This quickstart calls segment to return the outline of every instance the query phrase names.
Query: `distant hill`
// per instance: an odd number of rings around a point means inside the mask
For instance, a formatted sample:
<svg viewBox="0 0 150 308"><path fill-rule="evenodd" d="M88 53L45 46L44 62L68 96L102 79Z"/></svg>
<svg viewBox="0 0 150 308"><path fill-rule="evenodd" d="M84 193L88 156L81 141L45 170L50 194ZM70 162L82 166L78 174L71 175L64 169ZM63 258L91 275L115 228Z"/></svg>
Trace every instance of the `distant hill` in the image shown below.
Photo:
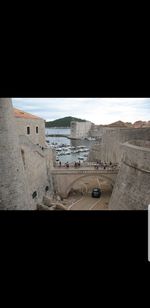
<svg viewBox="0 0 150 308"><path fill-rule="evenodd" d="M69 116L70 117L66 117L62 118L52 121L45 122L45 126L48 127L70 127L70 125L71 121L84 122L86 122L86 120L81 119Z"/></svg>

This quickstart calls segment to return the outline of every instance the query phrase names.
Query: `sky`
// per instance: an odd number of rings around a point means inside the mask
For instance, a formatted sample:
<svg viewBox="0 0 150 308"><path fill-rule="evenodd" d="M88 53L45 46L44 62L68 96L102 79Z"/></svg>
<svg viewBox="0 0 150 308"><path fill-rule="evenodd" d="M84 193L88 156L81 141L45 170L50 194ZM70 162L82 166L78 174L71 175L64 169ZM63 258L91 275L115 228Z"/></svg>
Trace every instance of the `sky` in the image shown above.
<svg viewBox="0 0 150 308"><path fill-rule="evenodd" d="M150 121L150 98L12 98L13 105L14 107L41 117L47 121L52 121L61 118L69 116L75 117L87 120L92 122L96 124L109 124L118 121L129 122L133 123L139 120L146 121Z"/></svg>

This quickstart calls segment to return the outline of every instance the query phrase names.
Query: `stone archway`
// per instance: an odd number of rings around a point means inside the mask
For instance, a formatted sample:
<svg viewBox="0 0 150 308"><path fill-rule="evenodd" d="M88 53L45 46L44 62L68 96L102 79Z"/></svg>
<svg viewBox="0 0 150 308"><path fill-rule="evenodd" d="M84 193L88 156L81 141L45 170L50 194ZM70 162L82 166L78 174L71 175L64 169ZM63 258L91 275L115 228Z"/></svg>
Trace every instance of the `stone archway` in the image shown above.
<svg viewBox="0 0 150 308"><path fill-rule="evenodd" d="M111 178L107 176L103 175L99 176L100 175L92 175L86 174L81 176L77 179L76 179L70 183L68 187L66 189L65 194L68 198L68 196L71 190L75 185L77 183L80 188L79 190L82 192L84 186L85 190L85 193L91 193L92 188L97 186L98 187L104 187L104 182L106 186L106 182L107 184L107 185L112 194L113 184L114 186L114 180ZM88 179L88 183L87 183L87 180L85 179ZM90 182L91 180L91 184Z"/></svg>

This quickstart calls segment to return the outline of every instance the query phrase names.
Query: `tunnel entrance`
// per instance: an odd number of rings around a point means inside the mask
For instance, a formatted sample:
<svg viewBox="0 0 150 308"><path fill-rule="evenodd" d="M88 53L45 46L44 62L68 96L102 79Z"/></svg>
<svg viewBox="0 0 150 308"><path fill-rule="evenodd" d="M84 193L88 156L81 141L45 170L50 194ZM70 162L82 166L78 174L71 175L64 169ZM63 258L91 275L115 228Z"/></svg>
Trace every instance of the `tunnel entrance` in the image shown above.
<svg viewBox="0 0 150 308"><path fill-rule="evenodd" d="M102 204L102 206L105 210L106 209L108 208L108 204L112 193L113 187L111 181L109 181L109 180L99 176L87 176L89 177L84 177L74 182L70 188L69 192L68 193L68 199L73 197L77 199L77 200L80 198L85 199L87 203L92 199L92 192L93 188L98 187L100 188L102 193L100 198L94 201L97 201L97 207L92 209L97 209L97 211Z"/></svg>

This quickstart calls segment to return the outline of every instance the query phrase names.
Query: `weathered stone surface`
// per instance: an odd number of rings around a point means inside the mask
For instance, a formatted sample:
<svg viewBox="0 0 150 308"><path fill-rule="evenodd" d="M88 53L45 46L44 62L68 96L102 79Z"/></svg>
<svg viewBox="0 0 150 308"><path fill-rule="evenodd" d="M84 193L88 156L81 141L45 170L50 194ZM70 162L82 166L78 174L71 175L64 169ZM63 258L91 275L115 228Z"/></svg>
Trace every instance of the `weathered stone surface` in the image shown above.
<svg viewBox="0 0 150 308"><path fill-rule="evenodd" d="M62 204L57 203L56 205L56 209L63 210L67 210L67 208Z"/></svg>
<svg viewBox="0 0 150 308"><path fill-rule="evenodd" d="M76 122L72 121L71 124L71 138L77 139L81 139L80 138L88 136L88 134L92 124L90 121L82 122Z"/></svg>
<svg viewBox="0 0 150 308"><path fill-rule="evenodd" d="M49 197L45 196L43 198L43 204L49 207L51 207L53 202L53 199Z"/></svg>
<svg viewBox="0 0 150 308"><path fill-rule="evenodd" d="M125 143L122 147L123 155L121 165L116 181L112 194L109 204L109 209L116 210L143 210L143 209L147 210L150 203L150 148L147 146L149 142L146 142L146 146L144 149L144 141L135 142L136 145L129 143Z"/></svg>
<svg viewBox="0 0 150 308"><path fill-rule="evenodd" d="M61 197L58 195L57 194L56 199L57 201L61 201Z"/></svg>
<svg viewBox="0 0 150 308"><path fill-rule="evenodd" d="M56 210L56 206L54 205L50 207L49 210Z"/></svg>
<svg viewBox="0 0 150 308"><path fill-rule="evenodd" d="M133 140L140 140L138 139L145 140L150 140L150 128L148 127L146 128L107 128L107 130L103 133L101 142L98 144L94 145L91 149L89 154L88 161L95 161L100 160L109 162L110 160L114 163L119 163L121 162L122 152L121 144L128 141Z"/></svg>
<svg viewBox="0 0 150 308"><path fill-rule="evenodd" d="M46 210L46 211L49 210L49 207L43 204L37 204L37 210L43 210L41 211Z"/></svg>
<svg viewBox="0 0 150 308"><path fill-rule="evenodd" d="M12 210L19 209L17 210L35 209L34 203L32 201L29 194L29 188L23 164L17 131L16 120L15 122L13 111L12 102L10 98L0 98L0 201L0 209Z"/></svg>

